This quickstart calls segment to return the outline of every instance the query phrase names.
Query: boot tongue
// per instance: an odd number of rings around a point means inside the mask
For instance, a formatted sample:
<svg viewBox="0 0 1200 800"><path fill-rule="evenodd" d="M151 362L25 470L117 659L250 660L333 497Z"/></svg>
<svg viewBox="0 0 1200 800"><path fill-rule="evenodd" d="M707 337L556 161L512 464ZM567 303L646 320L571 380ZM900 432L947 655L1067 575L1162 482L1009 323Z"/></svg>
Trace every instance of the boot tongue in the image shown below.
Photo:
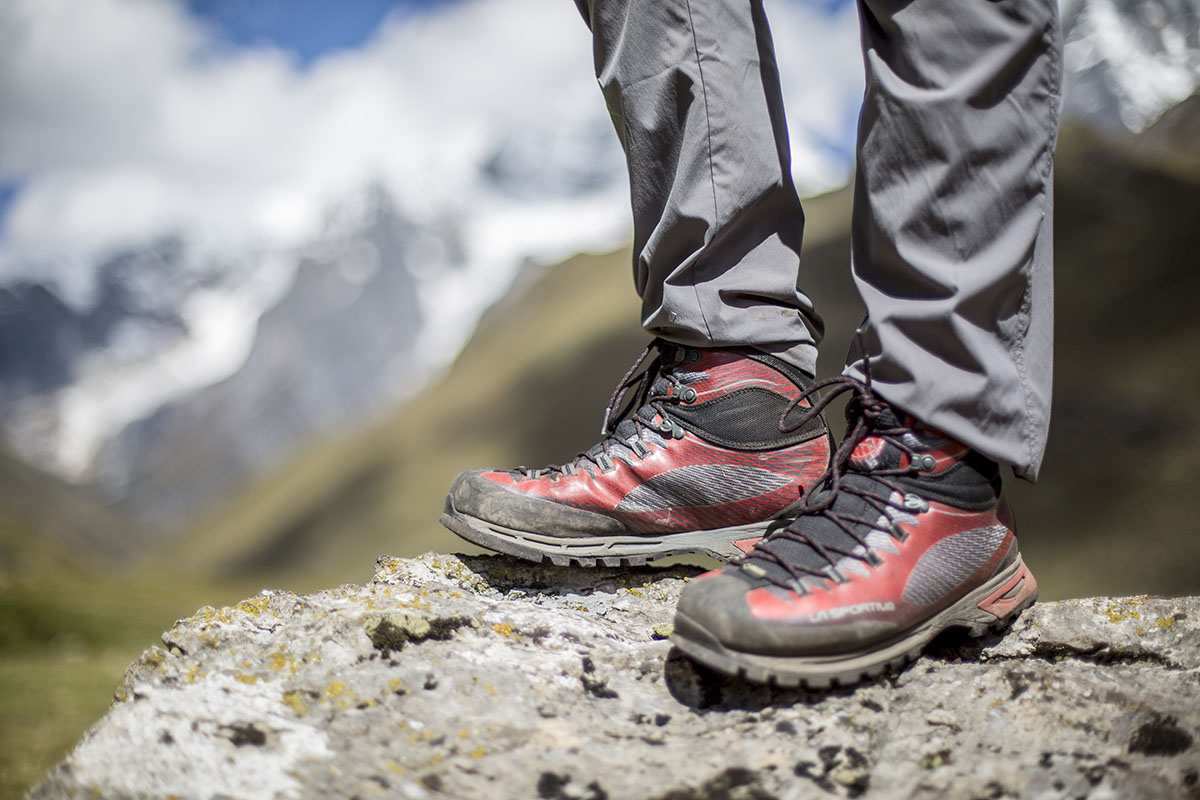
<svg viewBox="0 0 1200 800"><path fill-rule="evenodd" d="M618 423L610 436L623 442L640 433L637 423L632 419L624 419ZM636 412L636 416L647 423L654 424L658 414L651 406L643 406ZM591 447L584 455L590 460L596 463L596 459L604 450L604 440Z"/></svg>
<svg viewBox="0 0 1200 800"><path fill-rule="evenodd" d="M899 465L902 451L894 444L878 434L870 434L856 445L849 458L850 465L860 469L885 469L894 468ZM899 416L889 408L883 411L877 418L874 428L883 430L899 428L902 423ZM857 411L848 405L846 414L848 427L853 427L858 421Z"/></svg>
<svg viewBox="0 0 1200 800"><path fill-rule="evenodd" d="M891 439L901 438L908 445L920 444L920 438L910 431L884 436L872 433L859 442L850 455L842 482L863 492L884 499L891 491L868 474L872 470L897 468L904 452ZM818 571L824 571L831 564L810 544L783 536L759 544L790 564ZM837 523L825 516L815 515L804 519L805 538L810 542L844 551L861 550L861 544L846 533ZM841 491L834 504L839 513L861 519L879 518L879 510L855 493ZM756 558L752 551L748 561L778 582L787 583L791 577L785 569L770 559ZM904 426L904 418L889 408L876 417L872 430L896 430ZM869 547L886 540L887 534L868 529L861 531ZM852 429L859 419L859 411L852 402L847 408L847 425ZM810 576L800 582L811 589L824 583L826 579ZM812 500L819 500L829 489L819 488ZM835 555L835 560L846 566L855 560L846 561Z"/></svg>

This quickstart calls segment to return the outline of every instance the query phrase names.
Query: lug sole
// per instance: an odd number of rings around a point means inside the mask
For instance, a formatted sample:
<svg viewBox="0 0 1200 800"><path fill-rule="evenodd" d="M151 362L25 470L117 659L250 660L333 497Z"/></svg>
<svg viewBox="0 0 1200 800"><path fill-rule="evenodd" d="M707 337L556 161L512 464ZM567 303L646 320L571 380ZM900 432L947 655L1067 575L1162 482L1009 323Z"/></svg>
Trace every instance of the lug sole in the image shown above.
<svg viewBox="0 0 1200 800"><path fill-rule="evenodd" d="M690 658L720 672L756 683L792 688L826 689L850 686L902 668L919 656L931 640L946 629L961 628L974 638L1006 629L1037 598L1037 583L1019 555L1012 565L958 601L894 641L851 653L816 656L771 656L740 652L726 648L704 628L682 613L677 613L671 642Z"/></svg>
<svg viewBox="0 0 1200 800"><path fill-rule="evenodd" d="M748 540L754 540L775 528L786 524L787 520L774 520L727 528L666 534L635 534L588 537L555 537L507 528L456 510L449 496L439 522L462 538L481 547L537 563L548 562L557 566L606 567L641 566L658 559L691 554L704 554L725 562L743 553Z"/></svg>

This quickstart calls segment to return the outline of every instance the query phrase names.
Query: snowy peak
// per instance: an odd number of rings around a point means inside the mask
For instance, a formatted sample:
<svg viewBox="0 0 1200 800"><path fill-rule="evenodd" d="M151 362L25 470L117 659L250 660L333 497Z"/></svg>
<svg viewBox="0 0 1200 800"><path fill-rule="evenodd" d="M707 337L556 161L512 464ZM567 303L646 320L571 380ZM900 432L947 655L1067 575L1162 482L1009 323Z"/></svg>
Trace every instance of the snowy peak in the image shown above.
<svg viewBox="0 0 1200 800"><path fill-rule="evenodd" d="M1196 93L1200 80L1200 0L1067 0L1063 6L1064 22L1065 114L1084 119L1104 129L1139 133L1150 127L1166 112Z"/></svg>

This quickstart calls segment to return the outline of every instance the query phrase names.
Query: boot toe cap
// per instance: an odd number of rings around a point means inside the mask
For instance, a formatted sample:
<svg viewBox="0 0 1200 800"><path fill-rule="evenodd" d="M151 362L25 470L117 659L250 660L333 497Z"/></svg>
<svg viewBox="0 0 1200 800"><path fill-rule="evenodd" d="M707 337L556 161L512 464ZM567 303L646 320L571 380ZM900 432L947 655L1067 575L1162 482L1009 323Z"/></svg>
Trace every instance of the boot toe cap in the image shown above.
<svg viewBox="0 0 1200 800"><path fill-rule="evenodd" d="M521 532L560 537L582 537L620 534L628 532L621 523L603 514L573 507L521 491L505 472L486 469L474 469L460 474L452 483L447 500L447 510L452 513L474 517L484 522Z"/></svg>

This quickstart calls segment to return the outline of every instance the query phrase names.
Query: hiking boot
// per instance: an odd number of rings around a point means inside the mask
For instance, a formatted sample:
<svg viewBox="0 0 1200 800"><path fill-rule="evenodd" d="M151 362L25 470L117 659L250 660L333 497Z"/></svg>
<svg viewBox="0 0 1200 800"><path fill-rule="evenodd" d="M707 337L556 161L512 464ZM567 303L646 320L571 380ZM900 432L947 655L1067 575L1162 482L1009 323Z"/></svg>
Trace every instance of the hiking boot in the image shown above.
<svg viewBox="0 0 1200 800"><path fill-rule="evenodd" d="M762 683L819 688L850 684L908 663L939 631L959 627L976 636L1005 626L1036 599L1036 582L1019 555L1012 512L1002 494L998 464L893 409L872 393L869 384L842 376L823 383L837 387L807 412L817 413L842 391L856 393L847 408L848 434L832 458L829 470L790 525L763 538L748 554L687 584L678 603L672 642L691 658L720 671Z"/></svg>
<svg viewBox="0 0 1200 800"><path fill-rule="evenodd" d="M548 560L557 565L604 566L641 565L652 559L689 553L704 553L724 560L750 549L769 528L787 524L804 491L815 483L828 464L830 442L822 415L809 413L803 395L815 382L785 362L749 348L696 349L656 340L645 350L615 390L605 414L602 441L566 464L538 469L474 470L460 474L452 485L440 521L458 535L482 547L534 561Z"/></svg>

